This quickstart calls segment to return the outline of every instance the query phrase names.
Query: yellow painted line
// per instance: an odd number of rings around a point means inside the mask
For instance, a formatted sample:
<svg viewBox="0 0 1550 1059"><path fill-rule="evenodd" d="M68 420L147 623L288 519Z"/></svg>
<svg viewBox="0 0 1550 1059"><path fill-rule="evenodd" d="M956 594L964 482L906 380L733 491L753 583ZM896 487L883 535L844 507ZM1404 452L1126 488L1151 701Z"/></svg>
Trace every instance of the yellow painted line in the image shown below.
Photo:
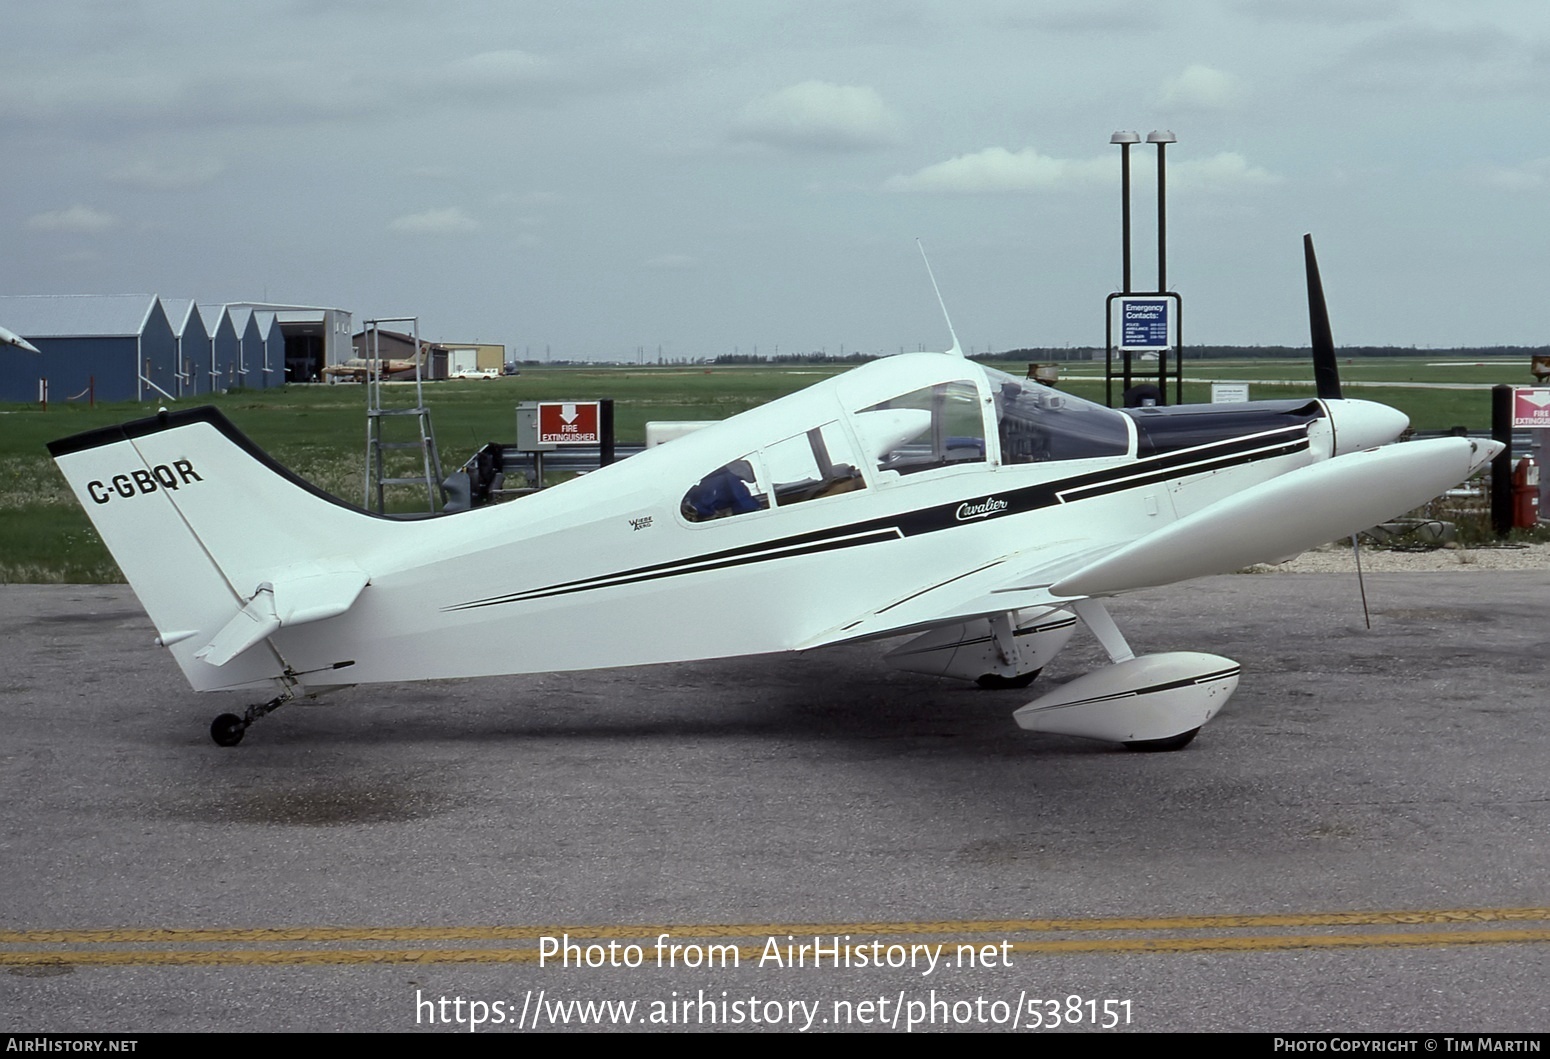
<svg viewBox="0 0 1550 1059"><path fill-rule="evenodd" d="M407 950L257 950L251 949L167 951L141 950L0 953L0 966L128 966L219 965L234 966L480 963L484 964L537 964L539 953L534 948L492 949L431 949ZM1419 933L1255 936L1200 938L1091 939L1009 943L1010 952L1033 955L1126 953L1263 952L1303 949L1420 947L1550 942L1550 929L1485 931L1462 930ZM721 969L731 966L756 966L765 946L729 946L723 955L726 962L703 963L696 969ZM642 968L658 967L648 948Z"/></svg>
<svg viewBox="0 0 1550 1059"><path fill-rule="evenodd" d="M870 921L831 923L486 926L420 927L312 927L228 929L206 928L119 928L72 930L0 930L0 944L76 944L190 942L315 942L370 941L393 942L478 940L523 941L568 934L572 940L607 939L655 939L664 932L673 939L862 934L870 935L1013 934L1047 932L1288 928L1550 921L1550 907L1525 907L1242 915L1004 920Z"/></svg>

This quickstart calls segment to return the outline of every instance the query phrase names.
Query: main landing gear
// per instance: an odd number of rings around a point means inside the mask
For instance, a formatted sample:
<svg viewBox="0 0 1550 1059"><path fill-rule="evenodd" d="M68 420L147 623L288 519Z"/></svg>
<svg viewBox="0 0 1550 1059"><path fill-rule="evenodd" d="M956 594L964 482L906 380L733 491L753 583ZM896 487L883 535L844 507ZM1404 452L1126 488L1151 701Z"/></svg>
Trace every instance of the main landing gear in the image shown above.
<svg viewBox="0 0 1550 1059"><path fill-rule="evenodd" d="M1071 608L1103 646L1113 664L1064 683L1013 713L1018 725L1029 730L1086 737L1116 742L1135 752L1168 752L1182 749L1194 739L1203 724L1215 716L1237 688L1240 666L1228 658L1196 652L1174 652L1136 656L1098 598L1073 601Z"/></svg>
<svg viewBox="0 0 1550 1059"><path fill-rule="evenodd" d="M1201 729L1197 727L1183 733L1171 737L1155 739L1127 741L1123 744L1127 750L1144 753L1177 751L1184 748L1194 739Z"/></svg>

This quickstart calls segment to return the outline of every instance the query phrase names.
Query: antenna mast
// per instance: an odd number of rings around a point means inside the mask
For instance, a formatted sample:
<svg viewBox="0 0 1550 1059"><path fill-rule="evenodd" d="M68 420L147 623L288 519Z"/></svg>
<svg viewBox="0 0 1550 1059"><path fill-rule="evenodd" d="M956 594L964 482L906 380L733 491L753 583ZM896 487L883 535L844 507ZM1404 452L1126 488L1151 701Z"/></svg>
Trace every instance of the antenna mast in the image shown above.
<svg viewBox="0 0 1550 1059"><path fill-rule="evenodd" d="M917 246L920 250L930 279L937 298L953 344L948 352L959 356L963 356L961 347L933 272L921 240L917 238Z"/></svg>

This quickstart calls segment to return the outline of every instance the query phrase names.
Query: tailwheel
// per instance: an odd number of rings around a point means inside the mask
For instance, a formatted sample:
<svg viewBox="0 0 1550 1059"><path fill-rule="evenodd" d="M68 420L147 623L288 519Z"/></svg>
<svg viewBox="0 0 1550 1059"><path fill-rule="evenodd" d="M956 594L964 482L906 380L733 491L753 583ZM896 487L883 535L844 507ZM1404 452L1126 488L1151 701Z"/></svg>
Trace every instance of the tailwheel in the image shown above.
<svg viewBox="0 0 1550 1059"><path fill-rule="evenodd" d="M210 727L210 733L213 740L218 746L227 747L234 746L241 742L246 729L259 719L290 700L293 693L289 690L263 704L249 707L242 716L229 713L220 715L213 720Z"/></svg>
<svg viewBox="0 0 1550 1059"><path fill-rule="evenodd" d="M217 745L224 747L236 746L242 739L248 723L242 718L234 714L227 713L220 715L213 720L210 726L210 733L213 740Z"/></svg>
<svg viewBox="0 0 1550 1059"><path fill-rule="evenodd" d="M994 673L987 673L978 677L975 682L980 688L992 690L1013 689L1027 688L1043 672L1041 668L1009 677Z"/></svg>
<svg viewBox="0 0 1550 1059"><path fill-rule="evenodd" d="M1143 753L1176 751L1185 748L1196 736L1201 729L1198 727L1191 730L1175 736L1157 739L1129 741L1122 744L1129 750Z"/></svg>

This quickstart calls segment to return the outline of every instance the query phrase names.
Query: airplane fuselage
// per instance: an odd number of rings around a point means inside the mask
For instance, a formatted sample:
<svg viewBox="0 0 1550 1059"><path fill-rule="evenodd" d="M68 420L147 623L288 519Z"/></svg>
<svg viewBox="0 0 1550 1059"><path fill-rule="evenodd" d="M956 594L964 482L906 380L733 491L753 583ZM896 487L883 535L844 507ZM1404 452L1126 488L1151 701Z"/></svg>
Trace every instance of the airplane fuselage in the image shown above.
<svg viewBox="0 0 1550 1059"><path fill-rule="evenodd" d="M312 568L344 563L364 572L367 586L346 615L279 630L263 645L218 668L190 657L199 635L172 646L197 687L250 687L272 676L276 661L305 683L351 683L578 669L790 650L940 622L956 583L999 565L1109 551L1239 491L1335 454L1333 419L1320 401L1115 412L936 353L881 361L544 492L504 505L419 522L371 518L334 500L302 533L281 522L255 542L247 530L297 501L271 492L305 488L293 479L220 499L222 510L201 518L205 484L236 473L200 457L201 479L171 494L196 520L233 539L211 547L239 597L293 565L289 557L310 550ZM709 475L734 464L761 500L743 511L694 512L688 497ZM154 453L167 431L138 441L151 466L190 462L184 447ZM1046 581L1002 599L1009 610L1055 603ZM844 486L825 495L821 478L841 466ZM1027 394L1035 400L1013 424L1008 403ZM1015 443L1026 451L1017 463L1007 452ZM965 574L963 556L984 557ZM944 571L940 584L921 571ZM813 457L815 431L824 452Z"/></svg>

